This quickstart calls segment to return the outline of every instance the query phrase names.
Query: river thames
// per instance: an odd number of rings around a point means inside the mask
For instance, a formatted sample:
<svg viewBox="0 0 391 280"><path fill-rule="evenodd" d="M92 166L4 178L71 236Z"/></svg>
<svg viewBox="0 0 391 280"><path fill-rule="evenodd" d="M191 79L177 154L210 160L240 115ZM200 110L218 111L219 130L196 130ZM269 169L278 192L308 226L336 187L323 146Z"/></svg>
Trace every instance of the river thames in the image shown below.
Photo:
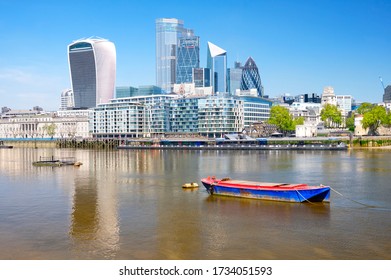
<svg viewBox="0 0 391 280"><path fill-rule="evenodd" d="M35 259L47 260L116 259L143 260L207 260L211 259L248 260L268 259L273 260L356 260L391 260L391 150L313 151L222 151L94 150L13 148L0 150L0 260ZM199 180L210 175L246 180L330 185L333 189L330 203L286 203L237 198L209 196ZM83 166L37 167L32 165L40 156L73 157L82 162ZM194 190L183 190L181 185L188 182L196 182L201 186Z"/></svg>

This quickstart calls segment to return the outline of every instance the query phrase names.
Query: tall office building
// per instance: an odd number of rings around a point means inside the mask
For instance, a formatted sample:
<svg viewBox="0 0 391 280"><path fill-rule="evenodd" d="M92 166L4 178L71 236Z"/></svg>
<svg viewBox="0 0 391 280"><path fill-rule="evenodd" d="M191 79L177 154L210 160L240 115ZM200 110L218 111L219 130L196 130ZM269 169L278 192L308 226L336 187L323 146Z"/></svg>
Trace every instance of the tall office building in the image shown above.
<svg viewBox="0 0 391 280"><path fill-rule="evenodd" d="M101 103L105 103L114 97L115 88L116 66L116 52L114 44L106 39L96 38L91 38L87 39L82 39L75 41L68 46L68 56L72 88L74 95L75 108L92 108Z"/></svg>
<svg viewBox="0 0 391 280"><path fill-rule="evenodd" d="M173 86L176 82L176 73L177 53L177 49L178 39L189 30L184 29L183 22L184 21L173 18L161 18L156 20L156 85L161 88L168 93L172 92Z"/></svg>
<svg viewBox="0 0 391 280"><path fill-rule="evenodd" d="M189 30L184 37L180 38L179 39L177 50L176 76L176 84L187 83L191 83L193 79L193 68L199 68L200 61L199 48L199 37L193 35L193 31Z"/></svg>
<svg viewBox="0 0 391 280"><path fill-rule="evenodd" d="M213 93L222 92L227 92L227 52L223 49L215 45L208 41L207 60L207 66L211 71L211 84L213 88Z"/></svg>
<svg viewBox="0 0 391 280"><path fill-rule="evenodd" d="M241 84L241 90L245 90L256 89L257 91L258 96L263 97L263 87L261 81L261 80L257 66L252 58L253 57L249 57L245 64L243 68Z"/></svg>
<svg viewBox="0 0 391 280"><path fill-rule="evenodd" d="M384 90L383 98L383 102L391 102L391 85L388 85Z"/></svg>
<svg viewBox="0 0 391 280"><path fill-rule="evenodd" d="M208 68L193 68L192 71L193 71L192 76L193 78L192 83L194 83L196 88L199 87L210 87L211 85L210 76L210 69Z"/></svg>
<svg viewBox="0 0 391 280"><path fill-rule="evenodd" d="M240 62L235 62L234 67L235 68L228 68L227 71L227 84L228 88L227 90L231 95L235 95L236 91L236 90L241 88L241 84L243 68Z"/></svg>

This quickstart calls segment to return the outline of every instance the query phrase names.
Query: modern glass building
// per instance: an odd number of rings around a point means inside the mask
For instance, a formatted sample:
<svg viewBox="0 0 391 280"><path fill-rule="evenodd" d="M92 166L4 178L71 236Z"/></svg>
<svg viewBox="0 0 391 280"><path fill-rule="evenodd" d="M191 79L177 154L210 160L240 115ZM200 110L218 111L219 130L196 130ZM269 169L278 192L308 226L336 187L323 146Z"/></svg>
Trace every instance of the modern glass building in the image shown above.
<svg viewBox="0 0 391 280"><path fill-rule="evenodd" d="M243 109L244 127L251 127L254 123L265 122L270 118L270 109L272 105L272 102L260 97L246 96L241 96L237 98L243 102Z"/></svg>
<svg viewBox="0 0 391 280"><path fill-rule="evenodd" d="M193 68L193 75L192 73L193 81L192 81L195 85L195 87L209 87L211 86L211 82L210 80L211 76L210 72L211 73L209 68Z"/></svg>
<svg viewBox="0 0 391 280"><path fill-rule="evenodd" d="M220 92L222 93L227 91L227 52L223 49L215 45L208 41L207 56L207 66L211 71L211 84L213 88L213 92L216 93Z"/></svg>
<svg viewBox="0 0 391 280"><path fill-rule="evenodd" d="M129 86L122 86L120 87L116 87L116 98L123 98L136 96L138 92L138 88L133 87Z"/></svg>
<svg viewBox="0 0 391 280"><path fill-rule="evenodd" d="M383 98L383 102L391 102L391 85L388 85L384 90Z"/></svg>
<svg viewBox="0 0 391 280"><path fill-rule="evenodd" d="M178 40L186 31L183 26L183 21L173 18L160 18L156 20L156 85L160 87L167 93L172 92L173 86L176 81L176 71L177 49Z"/></svg>
<svg viewBox="0 0 391 280"><path fill-rule="evenodd" d="M188 32L185 37L179 38L179 41L177 49L176 80L176 84L187 83L191 83L193 79L193 68L199 68L200 61L199 46L199 37L194 35L190 32Z"/></svg>
<svg viewBox="0 0 391 280"><path fill-rule="evenodd" d="M135 102L120 101L118 102L112 102L99 105L91 110L89 117L90 129L94 138L130 138L147 137L148 132L146 122L145 108L142 104Z"/></svg>
<svg viewBox="0 0 391 280"><path fill-rule="evenodd" d="M240 62L235 62L235 68L231 68L227 69L227 84L228 88L227 90L231 95L235 95L236 90L241 88L242 73L243 71Z"/></svg>
<svg viewBox="0 0 391 280"><path fill-rule="evenodd" d="M91 38L87 39L82 39L75 41L68 46L68 58L72 88L74 95L75 108L92 108L101 103L105 103L113 98L115 90L116 64L116 52L114 44L106 39L96 38Z"/></svg>
<svg viewBox="0 0 391 280"><path fill-rule="evenodd" d="M257 66L254 61L251 57L249 57L245 64L243 68L241 84L241 90L244 90L257 89L258 96L263 97L264 93L263 92L263 87L261 81L261 80Z"/></svg>
<svg viewBox="0 0 391 280"><path fill-rule="evenodd" d="M199 108L198 113L199 125L199 133L202 135L212 137L223 137L224 134L229 133L236 133L241 132L244 128L244 112L243 101L233 96L224 96L214 95L199 100Z"/></svg>
<svg viewBox="0 0 391 280"><path fill-rule="evenodd" d="M170 127L169 131L175 133L198 133L198 98L178 98L170 100L170 109L169 113Z"/></svg>

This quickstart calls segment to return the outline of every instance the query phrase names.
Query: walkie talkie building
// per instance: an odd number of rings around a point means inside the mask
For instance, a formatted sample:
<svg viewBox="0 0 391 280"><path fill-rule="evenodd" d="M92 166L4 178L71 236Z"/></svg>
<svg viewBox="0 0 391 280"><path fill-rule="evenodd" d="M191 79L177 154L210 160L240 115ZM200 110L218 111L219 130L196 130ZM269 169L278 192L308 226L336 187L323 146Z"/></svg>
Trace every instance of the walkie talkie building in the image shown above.
<svg viewBox="0 0 391 280"><path fill-rule="evenodd" d="M74 95L74 102L75 108L92 108L102 103L107 103L109 100L114 98L116 70L116 52L114 44L106 39L96 38L89 38L75 41L68 46L68 56L71 82Z"/></svg>

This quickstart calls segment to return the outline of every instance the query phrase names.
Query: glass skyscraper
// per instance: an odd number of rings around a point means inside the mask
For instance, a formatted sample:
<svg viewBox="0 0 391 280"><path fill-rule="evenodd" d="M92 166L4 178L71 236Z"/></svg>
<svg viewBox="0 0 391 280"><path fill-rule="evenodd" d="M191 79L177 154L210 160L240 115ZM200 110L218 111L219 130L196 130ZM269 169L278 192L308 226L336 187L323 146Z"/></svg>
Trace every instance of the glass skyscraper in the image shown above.
<svg viewBox="0 0 391 280"><path fill-rule="evenodd" d="M240 89L241 85L242 75L242 67L240 62L235 62L235 68L228 68L227 71L227 84L228 88L227 90L231 95L235 95L237 89Z"/></svg>
<svg viewBox="0 0 391 280"><path fill-rule="evenodd" d="M384 90L383 98L383 102L391 102L391 85L388 85Z"/></svg>
<svg viewBox="0 0 391 280"><path fill-rule="evenodd" d="M177 49L176 80L176 84L185 83L191 83L193 79L193 68L199 68L200 61L199 48L199 37L193 35L192 31L189 30L184 37L179 38L179 41Z"/></svg>
<svg viewBox="0 0 391 280"><path fill-rule="evenodd" d="M258 96L263 97L263 88L261 82L261 80L257 66L254 61L251 57L249 57L245 64L243 68L241 84L241 90L244 90L257 89L257 92Z"/></svg>
<svg viewBox="0 0 391 280"><path fill-rule="evenodd" d="M210 77L211 77L209 68L193 68L192 71L193 71L192 78L193 76L193 81L192 81L195 85L195 87L210 87L211 85Z"/></svg>
<svg viewBox="0 0 391 280"><path fill-rule="evenodd" d="M176 83L176 67L177 49L178 39L183 36L181 35L186 31L183 26L183 21L173 18L161 18L156 20L156 85L161 88L168 93L172 92L173 88L173 84Z"/></svg>
<svg viewBox="0 0 391 280"><path fill-rule="evenodd" d="M72 88L74 95L74 102L75 108L92 108L101 103L105 103L114 97L115 88L116 66L116 52L114 44L105 39L97 38L90 38L75 41L68 46L68 56L70 73Z"/></svg>
<svg viewBox="0 0 391 280"><path fill-rule="evenodd" d="M211 84L213 88L213 93L223 92L227 92L227 52L223 49L215 45L208 41L207 60L207 66L211 71Z"/></svg>

